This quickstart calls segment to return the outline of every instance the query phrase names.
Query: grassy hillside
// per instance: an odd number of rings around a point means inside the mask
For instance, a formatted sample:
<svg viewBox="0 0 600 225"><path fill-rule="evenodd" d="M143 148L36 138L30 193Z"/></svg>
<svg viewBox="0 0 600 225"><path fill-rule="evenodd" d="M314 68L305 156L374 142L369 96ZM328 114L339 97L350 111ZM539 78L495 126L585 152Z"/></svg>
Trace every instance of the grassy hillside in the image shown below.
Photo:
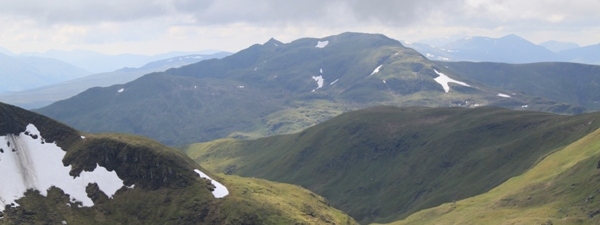
<svg viewBox="0 0 600 225"><path fill-rule="evenodd" d="M352 218L331 207L325 199L301 187L262 180L232 176L218 176L207 171L206 174L224 184L229 189L229 194L223 198L215 198L211 192L215 186L195 173L194 168L206 171L182 152L146 138L124 134L95 134L81 133L55 121L19 108L0 103L0 135L22 133L26 125L31 123L37 126L47 142L54 142L67 152L61 163L71 167L70 176L78 176L83 171L93 171L98 165L116 173L124 185L110 198L100 190L97 184L91 184L86 187L86 192L95 204L91 207L82 207L81 202L71 202L69 195L55 187L50 188L47 196L42 196L39 191L31 189L25 193L25 197L16 201L19 205L8 205L4 211L0 213L0 224L61 224L63 220L70 224L357 224Z"/></svg>
<svg viewBox="0 0 600 225"><path fill-rule="evenodd" d="M547 156L534 167L522 175L512 178L486 193L477 196L452 203L446 203L436 207L418 212L401 221L390 223L395 225L408 224L442 224L446 225L455 224L552 224L556 225L567 224L600 224L600 202L598 198L600 189L598 163L600 159L600 129L562 149Z"/></svg>
<svg viewBox="0 0 600 225"><path fill-rule="evenodd" d="M600 127L600 114L586 114L578 116L564 116L535 112L513 111L497 108L419 108L374 107L367 109L346 113L296 134L270 137L249 141L241 141L229 139L191 145L187 151L188 155L207 168L224 173L265 178L270 180L301 185L329 199L332 205L343 210L362 223L374 222L390 222L407 216L419 210L470 197L486 192L512 177L521 174L537 162L542 156L571 143Z"/></svg>

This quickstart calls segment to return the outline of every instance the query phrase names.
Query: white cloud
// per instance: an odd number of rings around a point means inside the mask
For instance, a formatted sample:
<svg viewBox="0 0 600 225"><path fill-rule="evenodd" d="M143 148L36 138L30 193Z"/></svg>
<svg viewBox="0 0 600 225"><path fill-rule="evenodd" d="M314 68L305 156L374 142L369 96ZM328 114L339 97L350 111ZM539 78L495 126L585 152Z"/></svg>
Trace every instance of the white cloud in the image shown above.
<svg viewBox="0 0 600 225"><path fill-rule="evenodd" d="M364 0L301 1L259 0L254 1L236 0L223 1L211 0L86 0L43 1L25 0L4 0L0 9L0 36L3 41L2 46L17 52L55 48L66 49L81 48L114 52L121 51L135 51L145 53L173 50L197 50L209 48L235 51L255 43L260 43L274 37L285 42L302 37L322 37L348 31L382 33L396 39L414 41L425 38L459 35L473 35L497 37L512 33L522 36L534 42L541 42L551 39L576 42L583 45L594 44L599 42L600 16L596 11L600 8L600 0L573 0L566 3L562 0L425 0L421 1L407 0L384 0L375 2Z"/></svg>

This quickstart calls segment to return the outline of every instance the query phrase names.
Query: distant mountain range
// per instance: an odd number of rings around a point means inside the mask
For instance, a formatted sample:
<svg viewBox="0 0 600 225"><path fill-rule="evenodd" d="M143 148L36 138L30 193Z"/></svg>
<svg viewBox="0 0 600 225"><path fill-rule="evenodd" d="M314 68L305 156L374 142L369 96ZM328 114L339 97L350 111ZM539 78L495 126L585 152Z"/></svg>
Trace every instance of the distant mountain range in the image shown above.
<svg viewBox="0 0 600 225"><path fill-rule="evenodd" d="M221 51L213 50L209 50L194 52L170 52L151 56L135 54L125 54L113 55L105 54L93 51L83 50L64 51L60 50L50 50L43 53L22 53L23 56L33 56L58 59L84 69L93 73L97 73L110 72L127 67L138 68L150 62L186 55L202 54L203 55L216 53Z"/></svg>
<svg viewBox="0 0 600 225"><path fill-rule="evenodd" d="M554 52L561 52L559 51L574 49L582 47L575 43L569 42L549 41L545 41L547 42L540 43L539 45L548 49Z"/></svg>
<svg viewBox="0 0 600 225"><path fill-rule="evenodd" d="M179 145L225 137L248 138L296 132L324 121L345 111L383 104L405 106L477 107L491 105L521 110L537 110L571 114L585 112L585 108L578 105L505 90L487 85L474 79L464 77L443 66L439 66L412 49L404 47L400 42L381 35L352 33L343 34L322 38L304 38L285 44L273 39L263 44L257 44L223 59L204 61L159 73L150 74L128 83L111 87L90 89L74 97L37 110L41 113L86 131L113 131L139 134L154 138L169 145Z"/></svg>
<svg viewBox="0 0 600 225"><path fill-rule="evenodd" d="M0 53L0 93L4 92L25 90L78 78L91 74L90 72L72 65L56 59L37 57L13 56Z"/></svg>
<svg viewBox="0 0 600 225"><path fill-rule="evenodd" d="M552 41L537 45L516 35L508 35L500 38L478 37L470 37L464 38L439 46L417 43L403 42L408 47L413 48L432 60L451 61L495 62L512 63L556 62L570 62L600 65L600 44L581 47L573 43L568 43Z"/></svg>
<svg viewBox="0 0 600 225"><path fill-rule="evenodd" d="M54 102L72 97L92 87L106 87L118 84L123 84L129 82L149 73L164 71L171 68L175 68L194 63L204 60L224 57L231 54L224 52L205 55L192 55L182 56L151 62L139 68L125 68L111 72L95 74L50 85L46 85L38 88L16 92L0 93L0 101L11 104L30 109L46 106Z"/></svg>

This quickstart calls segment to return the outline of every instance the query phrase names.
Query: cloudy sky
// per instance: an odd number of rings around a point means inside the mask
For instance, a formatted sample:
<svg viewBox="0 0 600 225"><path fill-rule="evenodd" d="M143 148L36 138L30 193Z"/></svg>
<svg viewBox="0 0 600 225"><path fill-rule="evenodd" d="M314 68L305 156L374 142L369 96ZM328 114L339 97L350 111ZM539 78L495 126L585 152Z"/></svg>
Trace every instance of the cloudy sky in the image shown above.
<svg viewBox="0 0 600 225"><path fill-rule="evenodd" d="M70 0L49 1L29 0L2 0L0 8L0 46L16 53L33 51L87 49L111 54L128 53L153 54L170 51L194 51L206 49L217 49L235 52L256 43L262 43L273 37L285 43L303 37L323 37L347 31L381 33L398 40L415 41L430 38L476 36L500 37L509 34L516 34L536 43L552 40L574 42L583 46L600 43L600 0L366 0L308 0L298 1L276 0Z"/></svg>

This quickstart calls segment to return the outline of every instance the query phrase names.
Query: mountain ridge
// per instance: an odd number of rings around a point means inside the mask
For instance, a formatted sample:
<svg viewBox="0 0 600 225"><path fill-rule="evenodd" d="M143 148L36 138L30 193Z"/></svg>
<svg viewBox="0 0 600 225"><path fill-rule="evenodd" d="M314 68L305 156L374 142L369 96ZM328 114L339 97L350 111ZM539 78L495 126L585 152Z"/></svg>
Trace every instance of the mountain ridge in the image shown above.
<svg viewBox="0 0 600 225"><path fill-rule="evenodd" d="M550 41L539 44L535 44L517 35L512 34L497 38L477 36L462 38L440 46L418 43L411 43L403 42L415 49L432 60L449 61L493 62L506 63L515 63L519 64L524 63L551 62L568 62L600 65L600 57L597 45L581 46L571 43L567 43Z"/></svg>
<svg viewBox="0 0 600 225"><path fill-rule="evenodd" d="M474 107L491 105L523 110L524 105L527 109L567 113L581 113L587 109L577 105L516 93L509 93L460 76L447 68L438 66L414 50L403 46L400 42L379 34L343 33L321 38L302 38L286 44L275 44L275 40L255 45L222 59L207 60L161 73L150 74L128 83L100 89L91 89L71 98L37 110L41 113L63 121L77 128L91 132L112 131L135 133L151 137L169 145L182 145L226 137L234 137L243 139L295 132L333 117L342 112L378 105L418 106L451 106Z"/></svg>
<svg viewBox="0 0 600 225"><path fill-rule="evenodd" d="M149 73L163 71L174 67L178 67L204 60L214 58L221 58L230 54L229 53L221 52L209 55L194 55L182 56L151 62L139 68L124 68L113 72L88 75L83 77L55 84L43 86L35 89L16 92L6 93L0 94L0 101L30 109L43 107L60 100L66 99L84 91L92 87L106 87L118 84L123 84L129 82Z"/></svg>

